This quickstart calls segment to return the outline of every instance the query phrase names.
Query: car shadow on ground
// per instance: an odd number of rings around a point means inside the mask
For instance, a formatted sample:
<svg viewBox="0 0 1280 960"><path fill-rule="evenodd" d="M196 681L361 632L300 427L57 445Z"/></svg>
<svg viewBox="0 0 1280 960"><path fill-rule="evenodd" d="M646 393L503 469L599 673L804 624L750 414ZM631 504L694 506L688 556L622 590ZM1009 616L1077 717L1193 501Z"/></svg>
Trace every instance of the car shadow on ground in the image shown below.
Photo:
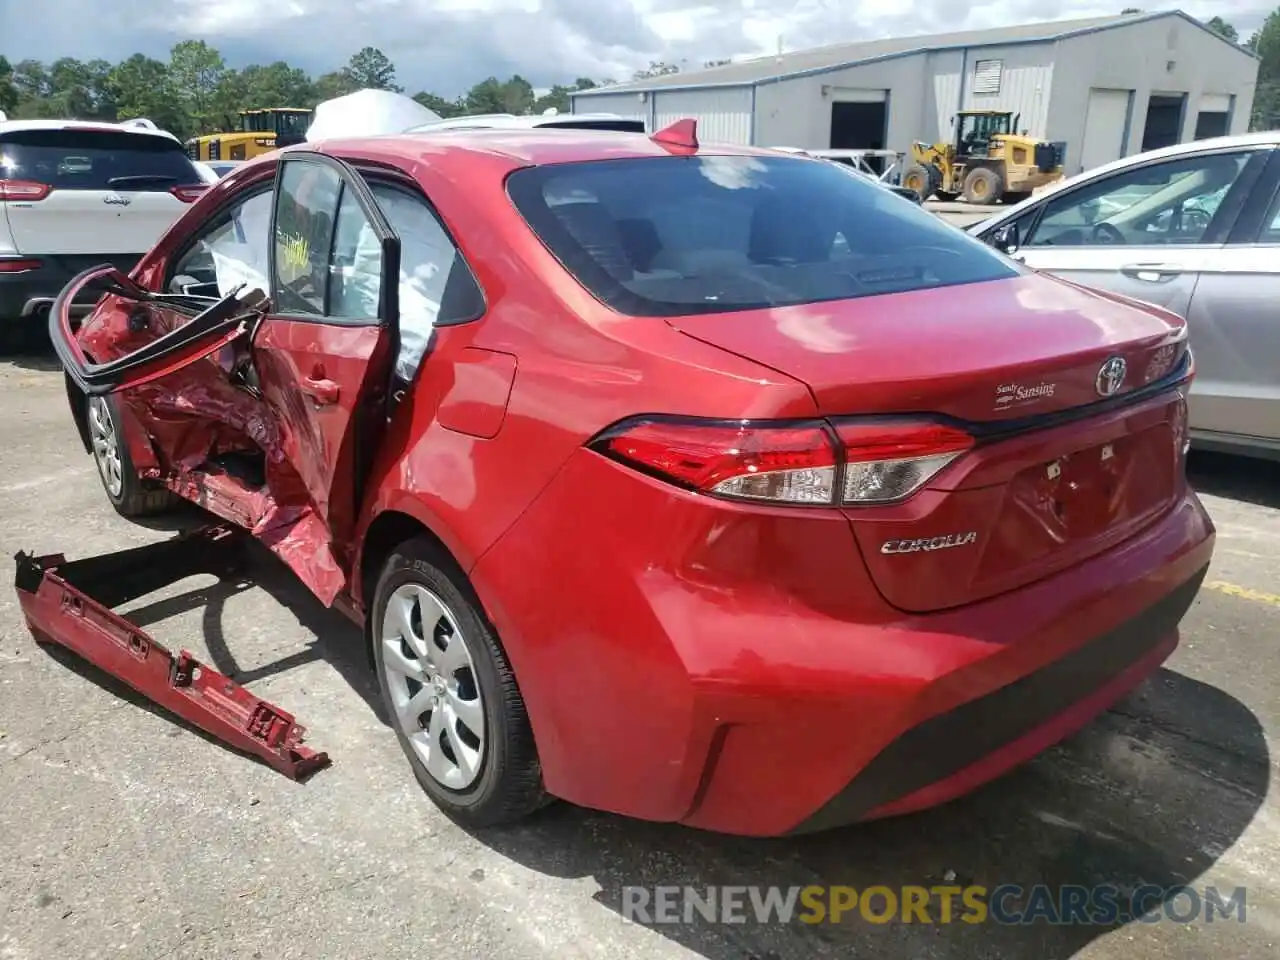
<svg viewBox="0 0 1280 960"><path fill-rule="evenodd" d="M46 332L42 331L26 331L20 343L6 342L0 344L0 362L18 369L44 372L61 370L61 366Z"/></svg>
<svg viewBox="0 0 1280 960"><path fill-rule="evenodd" d="M1192 451L1188 461L1188 477L1193 487L1199 492L1280 510L1280 461L1257 459L1206 451Z"/></svg>
<svg viewBox="0 0 1280 960"><path fill-rule="evenodd" d="M670 825L646 824L557 804L518 827L476 832L479 841L533 870L561 878L591 878L599 887L595 900L710 960L811 960L818 957L873 956L879 958L965 957L1066 958L1099 937L1133 920L1124 914L1091 924L1010 923L1035 900L1037 883L1050 887L1115 888L1114 901L1125 912L1137 893L1140 913L1151 907L1166 925L1189 914L1189 894L1172 897L1167 891L1186 884L1204 898L1207 884L1197 880L1244 831L1266 799L1270 760L1261 725L1244 705L1217 689L1163 669L1138 691L1070 740L974 794L931 811L804 837L763 840L723 837ZM747 893L746 923L712 923L693 912L691 922L659 923L630 911L638 895L623 893L630 885L652 888L659 886L693 886L704 897L708 886L888 888L898 899L898 913L885 923L866 918L855 905L839 923L757 922ZM949 923L943 922L939 895L929 899L928 922L902 923L901 899L904 886L986 887L991 912L983 923L965 922L959 896ZM888 900L880 893L871 899L871 917L883 917ZM999 917L991 894L1004 884L1022 888L1001 898ZM1235 885L1216 889L1229 904Z"/></svg>

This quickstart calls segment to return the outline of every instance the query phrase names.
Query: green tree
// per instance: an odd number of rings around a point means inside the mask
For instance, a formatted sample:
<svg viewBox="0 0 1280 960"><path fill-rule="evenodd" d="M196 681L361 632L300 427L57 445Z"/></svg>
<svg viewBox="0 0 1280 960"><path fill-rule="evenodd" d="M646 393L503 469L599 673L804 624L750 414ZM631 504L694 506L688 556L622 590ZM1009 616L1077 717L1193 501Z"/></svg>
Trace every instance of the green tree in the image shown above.
<svg viewBox="0 0 1280 960"><path fill-rule="evenodd" d="M17 99L11 119L26 119L56 116L49 102L52 91L48 70L42 62L30 59L18 62L13 68L10 82L17 95Z"/></svg>
<svg viewBox="0 0 1280 960"><path fill-rule="evenodd" d="M1204 24L1206 27L1233 43L1239 43L1239 34L1235 27L1219 16L1214 16Z"/></svg>
<svg viewBox="0 0 1280 960"><path fill-rule="evenodd" d="M390 59L380 50L370 46L366 46L351 57L345 69L357 89L364 88L402 92L403 88L396 84L396 69Z"/></svg>
<svg viewBox="0 0 1280 960"><path fill-rule="evenodd" d="M1260 60L1251 121L1251 128L1255 130L1269 130L1280 126L1280 8L1268 15L1263 25L1249 40L1247 46L1256 53Z"/></svg>
<svg viewBox="0 0 1280 960"><path fill-rule="evenodd" d="M522 77L516 74L504 83L491 76L472 87L464 97L467 114L505 113L517 115L526 115L532 111L535 99L532 85Z"/></svg>
<svg viewBox="0 0 1280 960"><path fill-rule="evenodd" d="M215 131L224 119L217 100L218 89L227 71L224 60L218 51L201 40L186 40L175 45L170 52L169 74L173 93L183 107L195 132L201 134Z"/></svg>
<svg viewBox="0 0 1280 960"><path fill-rule="evenodd" d="M86 63L73 58L60 58L47 69L46 109L55 115L70 118L115 121L116 109L109 85L111 65L102 59Z"/></svg>
<svg viewBox="0 0 1280 960"><path fill-rule="evenodd" d="M538 98L532 105L531 112L535 114L540 114L553 108L562 113L568 113L571 109L570 95L575 92L596 87L596 82L588 78L578 78L573 85L553 85L549 92Z"/></svg>
<svg viewBox="0 0 1280 960"><path fill-rule="evenodd" d="M121 62L111 69L106 81L120 121L143 116L182 139L194 132L189 118L173 93L168 67L165 63L138 53Z"/></svg>
<svg viewBox="0 0 1280 960"><path fill-rule="evenodd" d="M420 104L443 118L448 118L462 115L466 109L465 103L459 99L451 101L430 92L422 91L414 94L413 99Z"/></svg>
<svg viewBox="0 0 1280 960"><path fill-rule="evenodd" d="M0 54L0 110L7 114L15 110L19 101L19 94L17 88L12 84L13 68L9 61L4 56Z"/></svg>
<svg viewBox="0 0 1280 960"><path fill-rule="evenodd" d="M359 89L359 85L347 71L340 70L327 73L319 77L314 84L314 96L317 103L352 93Z"/></svg>

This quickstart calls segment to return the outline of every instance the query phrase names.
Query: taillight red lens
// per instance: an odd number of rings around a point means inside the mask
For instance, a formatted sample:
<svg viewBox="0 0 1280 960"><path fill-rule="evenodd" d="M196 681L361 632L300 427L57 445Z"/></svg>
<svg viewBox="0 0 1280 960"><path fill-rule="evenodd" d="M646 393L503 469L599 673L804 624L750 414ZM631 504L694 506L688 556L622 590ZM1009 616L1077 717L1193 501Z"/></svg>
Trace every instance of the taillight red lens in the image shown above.
<svg viewBox="0 0 1280 960"><path fill-rule="evenodd" d="M836 466L835 451L822 426L760 426L749 424L704 424L644 422L605 438L600 447L610 456L697 491L735 498L813 504L833 502Z"/></svg>
<svg viewBox="0 0 1280 960"><path fill-rule="evenodd" d="M52 189L50 185L32 181L5 179L0 179L0 201L19 201L32 202L42 200L48 196Z"/></svg>
<svg viewBox="0 0 1280 960"><path fill-rule="evenodd" d="M209 184L198 184L196 185L186 185L173 187L170 192L181 201L185 203L193 203L209 189Z"/></svg>
<svg viewBox="0 0 1280 960"><path fill-rule="evenodd" d="M8 258L0 257L0 274L11 274L24 272L41 268L41 261L37 259L18 257Z"/></svg>
<svg viewBox="0 0 1280 960"><path fill-rule="evenodd" d="M883 420L879 421L853 421L836 424L837 433L844 447L846 463L842 487L842 500L848 504L868 504L894 502L911 495L963 453L974 446L974 438L962 430L942 424L928 422Z"/></svg>
<svg viewBox="0 0 1280 960"><path fill-rule="evenodd" d="M693 490L730 498L806 505L873 504L893 502L911 495L975 443L973 438L962 430L931 422L870 420L824 424L714 423L641 421L605 435L593 448L621 462Z"/></svg>

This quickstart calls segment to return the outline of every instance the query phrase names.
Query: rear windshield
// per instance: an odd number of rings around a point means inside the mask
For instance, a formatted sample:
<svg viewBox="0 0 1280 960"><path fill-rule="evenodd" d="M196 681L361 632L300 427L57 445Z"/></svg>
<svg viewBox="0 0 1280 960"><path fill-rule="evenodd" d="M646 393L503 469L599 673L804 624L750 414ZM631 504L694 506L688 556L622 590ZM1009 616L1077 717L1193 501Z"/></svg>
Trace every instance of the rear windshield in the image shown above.
<svg viewBox="0 0 1280 960"><path fill-rule="evenodd" d="M981 282L1017 276L1019 269L993 250L884 187L830 163L808 159L728 156L671 157L543 165L517 171L508 178L508 192L515 206L548 249L598 299L621 313L640 316L671 316L778 307Z"/></svg>
<svg viewBox="0 0 1280 960"><path fill-rule="evenodd" d="M174 186L199 184L203 181L179 142L165 137L127 132L64 129L15 131L0 135L0 178L33 181L46 184L60 190L135 191L165 191Z"/></svg>

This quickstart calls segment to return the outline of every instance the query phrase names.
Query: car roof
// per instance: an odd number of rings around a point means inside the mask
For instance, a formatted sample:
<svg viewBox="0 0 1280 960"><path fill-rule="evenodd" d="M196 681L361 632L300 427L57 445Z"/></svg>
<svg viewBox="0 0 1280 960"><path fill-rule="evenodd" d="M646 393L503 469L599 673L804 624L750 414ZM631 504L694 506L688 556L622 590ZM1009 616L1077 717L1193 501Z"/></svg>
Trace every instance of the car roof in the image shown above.
<svg viewBox="0 0 1280 960"><path fill-rule="evenodd" d="M0 134L23 131L46 130L73 130L122 132L143 136L160 137L181 143L174 135L165 131L124 123L95 122L91 121L30 119L31 120L12 120L0 121Z"/></svg>
<svg viewBox="0 0 1280 960"><path fill-rule="evenodd" d="M283 148L282 153L310 149L337 155L349 154L398 163L411 163L429 155L436 164L465 163L469 158L486 157L504 162L509 167L616 159L672 156L672 151L644 133L549 127L463 128L316 141ZM699 149L700 155L777 157L779 152L768 149L724 144L707 144Z"/></svg>
<svg viewBox="0 0 1280 960"><path fill-rule="evenodd" d="M1224 136L1191 141L1127 156L1087 170L1051 184L1022 201L967 227L968 232L978 233L995 224L1009 219L1048 197L1087 181L1144 164L1225 149L1280 146L1280 130L1267 131Z"/></svg>

